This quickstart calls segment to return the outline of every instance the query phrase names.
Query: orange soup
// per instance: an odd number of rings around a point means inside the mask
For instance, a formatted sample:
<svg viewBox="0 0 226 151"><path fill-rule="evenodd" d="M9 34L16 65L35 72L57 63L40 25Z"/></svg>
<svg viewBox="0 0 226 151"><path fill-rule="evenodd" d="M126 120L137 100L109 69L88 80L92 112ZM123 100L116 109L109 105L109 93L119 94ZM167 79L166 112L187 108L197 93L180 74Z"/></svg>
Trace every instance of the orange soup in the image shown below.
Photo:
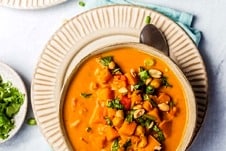
<svg viewBox="0 0 226 151"><path fill-rule="evenodd" d="M151 151L158 150L175 151L182 137L185 126L186 118L186 109L185 100L181 84L169 67L162 61L155 57L133 48L119 48L93 56L86 60L78 69L69 86L67 91L63 108L63 119L64 125L67 135L74 150L81 151L86 151L90 150L95 151Z"/></svg>

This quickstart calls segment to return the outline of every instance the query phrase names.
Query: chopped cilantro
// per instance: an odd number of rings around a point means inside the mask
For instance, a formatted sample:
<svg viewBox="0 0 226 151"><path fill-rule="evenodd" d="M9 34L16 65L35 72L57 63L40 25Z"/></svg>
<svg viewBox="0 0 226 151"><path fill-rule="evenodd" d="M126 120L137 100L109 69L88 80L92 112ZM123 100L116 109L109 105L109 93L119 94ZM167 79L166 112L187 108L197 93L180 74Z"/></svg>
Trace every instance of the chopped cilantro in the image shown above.
<svg viewBox="0 0 226 151"><path fill-rule="evenodd" d="M89 98L92 94L90 93L81 93L81 96L85 98Z"/></svg>
<svg viewBox="0 0 226 151"><path fill-rule="evenodd" d="M145 93L148 94L153 94L155 91L154 87L153 87L150 85L149 84L146 88Z"/></svg>
<svg viewBox="0 0 226 151"><path fill-rule="evenodd" d="M155 133L154 137L160 142L163 142L165 139L165 137L163 133L158 127L157 125L154 125L153 128L152 128Z"/></svg>
<svg viewBox="0 0 226 151"><path fill-rule="evenodd" d="M124 145L123 143L123 147L126 151L127 149L128 148L132 145L131 139L128 139L125 143Z"/></svg>
<svg viewBox="0 0 226 151"><path fill-rule="evenodd" d="M111 56L104 56L106 57L101 57L100 59L100 63L105 66L108 66L111 61L113 61L113 57Z"/></svg>
<svg viewBox="0 0 226 151"><path fill-rule="evenodd" d="M141 80L144 81L148 79L149 77L150 79L150 76L147 70L142 70L144 71L140 71L138 74Z"/></svg>
<svg viewBox="0 0 226 151"><path fill-rule="evenodd" d="M24 94L21 93L17 88L13 86L11 82L4 82L1 76L0 77L0 139L5 139L9 136L9 132L15 127L14 116L19 112L20 108L24 101Z"/></svg>
<svg viewBox="0 0 226 151"><path fill-rule="evenodd" d="M145 21L146 24L150 24L151 20L151 17L150 16L146 16Z"/></svg>
<svg viewBox="0 0 226 151"><path fill-rule="evenodd" d="M118 151L118 150L120 147L118 138L116 138L113 142L111 147L111 151Z"/></svg>
<svg viewBox="0 0 226 151"><path fill-rule="evenodd" d="M85 5L85 2L80 0L78 3L81 7L85 7L86 3Z"/></svg>
<svg viewBox="0 0 226 151"><path fill-rule="evenodd" d="M35 118L30 118L27 120L27 124L30 125L36 125L37 124Z"/></svg>
<svg viewBox="0 0 226 151"><path fill-rule="evenodd" d="M133 121L134 117L133 118L134 112L134 110L130 110L130 112L129 110L126 116L125 120L130 123L131 122Z"/></svg>
<svg viewBox="0 0 226 151"><path fill-rule="evenodd" d="M172 87L172 85L168 82L167 77L163 76L161 79L161 84L166 87Z"/></svg>
<svg viewBox="0 0 226 151"><path fill-rule="evenodd" d="M122 110L124 108L122 104L121 104L119 99L117 98L112 100L111 100L107 102L107 107L115 109Z"/></svg>

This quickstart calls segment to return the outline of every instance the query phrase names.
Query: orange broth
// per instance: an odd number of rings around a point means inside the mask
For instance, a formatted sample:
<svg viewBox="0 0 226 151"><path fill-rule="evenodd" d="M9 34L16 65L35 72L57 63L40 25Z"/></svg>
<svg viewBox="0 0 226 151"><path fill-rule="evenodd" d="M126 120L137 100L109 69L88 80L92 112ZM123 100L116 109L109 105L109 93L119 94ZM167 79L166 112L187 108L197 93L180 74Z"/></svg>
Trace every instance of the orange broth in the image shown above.
<svg viewBox="0 0 226 151"><path fill-rule="evenodd" d="M79 68L72 80L70 84L67 92L63 109L63 118L65 129L71 144L74 150L85 151L91 150L94 151L99 151L102 149L103 137L98 134L98 124L94 125L90 124L90 120L94 111L96 104L96 95L95 91L91 92L89 88L92 81L96 81L96 77L94 75L95 70L99 66L96 60L97 57L106 56L113 56L115 62L119 65L123 72L129 72L130 69L133 68L137 69L144 64L144 60L148 58L153 58L155 62L154 68L160 70L164 75L164 76L168 77L168 82L174 87L167 87L160 90L169 94L176 105L177 109L176 115L173 119L172 124L171 135L165 139L164 143L164 150L171 151L175 151L181 140L185 126L186 118L186 109L185 100L183 92L181 85L179 81L174 74L166 64L159 59L133 48L119 48L114 50L113 50L99 54L90 58L83 63ZM112 142L105 142L104 151L111 150L111 146ZM89 92L93 94L87 98L81 97L81 92ZM91 126L92 130L90 131L86 129ZM144 148L143 150L149 150Z"/></svg>

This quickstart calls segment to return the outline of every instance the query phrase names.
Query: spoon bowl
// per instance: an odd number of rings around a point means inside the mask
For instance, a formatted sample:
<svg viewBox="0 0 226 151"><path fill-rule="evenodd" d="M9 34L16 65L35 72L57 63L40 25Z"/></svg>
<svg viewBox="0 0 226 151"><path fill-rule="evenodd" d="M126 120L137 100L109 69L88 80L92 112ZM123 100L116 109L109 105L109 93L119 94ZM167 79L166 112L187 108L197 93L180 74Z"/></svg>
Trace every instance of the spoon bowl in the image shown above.
<svg viewBox="0 0 226 151"><path fill-rule="evenodd" d="M169 49L167 41L164 35L157 27L152 24L149 24L145 25L140 34L140 43L142 43L153 47L161 51L166 55L169 56Z"/></svg>

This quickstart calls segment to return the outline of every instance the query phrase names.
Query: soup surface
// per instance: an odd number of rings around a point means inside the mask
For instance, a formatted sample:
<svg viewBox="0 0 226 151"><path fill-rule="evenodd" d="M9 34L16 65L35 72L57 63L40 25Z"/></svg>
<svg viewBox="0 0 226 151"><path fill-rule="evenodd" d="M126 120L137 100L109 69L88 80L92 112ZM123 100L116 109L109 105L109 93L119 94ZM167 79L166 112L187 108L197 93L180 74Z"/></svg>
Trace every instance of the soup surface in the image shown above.
<svg viewBox="0 0 226 151"><path fill-rule="evenodd" d="M183 91L181 86L174 74L165 63L158 59L134 48L126 48L120 48L99 54L88 59L78 69L69 86L65 99L63 110L63 119L66 132L73 148L78 151L86 151L90 150L95 151L147 151L158 150L175 151L182 137L185 126L186 116L186 109Z"/></svg>

